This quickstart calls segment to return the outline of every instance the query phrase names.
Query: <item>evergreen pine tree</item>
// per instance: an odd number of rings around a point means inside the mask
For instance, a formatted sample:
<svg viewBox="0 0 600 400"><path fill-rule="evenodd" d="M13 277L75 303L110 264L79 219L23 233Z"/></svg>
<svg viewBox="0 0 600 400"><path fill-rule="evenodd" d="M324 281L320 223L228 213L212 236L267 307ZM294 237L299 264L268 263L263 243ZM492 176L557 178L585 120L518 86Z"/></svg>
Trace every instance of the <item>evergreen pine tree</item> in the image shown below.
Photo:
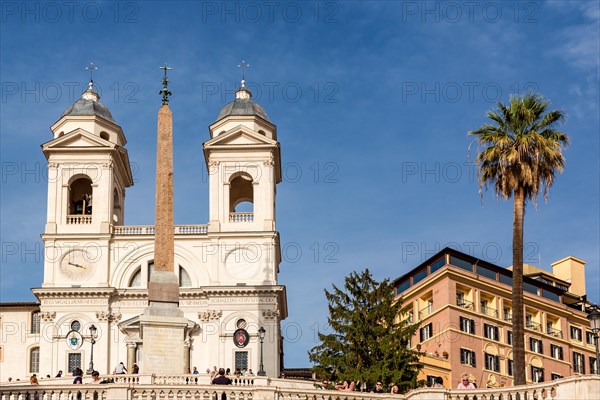
<svg viewBox="0 0 600 400"><path fill-rule="evenodd" d="M394 289L388 278L381 282L374 280L368 269L361 273L353 272L345 278L344 291L334 285L332 291L325 290L329 312L328 322L332 332L328 334L319 332L318 336L321 343L309 351L309 358L315 364L314 371L319 375L342 380L359 381L369 389L379 380L386 386L395 383L403 393L416 387L418 371L423 367L419 363L418 353L409 349L410 340L419 326L401 318L402 306L401 299L395 299Z"/></svg>

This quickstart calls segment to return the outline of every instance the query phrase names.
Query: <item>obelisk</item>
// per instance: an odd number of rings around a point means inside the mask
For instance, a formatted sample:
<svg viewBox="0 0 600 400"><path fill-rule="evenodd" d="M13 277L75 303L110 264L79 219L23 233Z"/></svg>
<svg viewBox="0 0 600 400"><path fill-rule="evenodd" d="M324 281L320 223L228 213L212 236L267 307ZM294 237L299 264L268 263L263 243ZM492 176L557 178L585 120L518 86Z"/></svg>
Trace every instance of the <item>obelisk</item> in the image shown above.
<svg viewBox="0 0 600 400"><path fill-rule="evenodd" d="M162 105L158 113L156 184L156 212L154 254L154 267L148 283L148 306L140 318L140 325L143 342L142 373L180 374L185 372L184 357L184 341L187 322L178 306L179 300L179 284L174 269L174 232L173 167L172 114L168 104L171 93L168 89L167 70L171 69L164 65L163 89L159 92L163 96Z"/></svg>

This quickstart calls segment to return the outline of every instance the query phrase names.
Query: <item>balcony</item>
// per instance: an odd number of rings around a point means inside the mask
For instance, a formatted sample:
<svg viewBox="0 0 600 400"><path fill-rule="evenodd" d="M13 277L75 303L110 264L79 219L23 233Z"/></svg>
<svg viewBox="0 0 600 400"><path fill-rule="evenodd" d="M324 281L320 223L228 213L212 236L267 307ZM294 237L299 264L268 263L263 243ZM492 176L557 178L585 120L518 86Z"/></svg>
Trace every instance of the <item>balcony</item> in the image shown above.
<svg viewBox="0 0 600 400"><path fill-rule="evenodd" d="M547 334L554 337L561 338L563 337L562 333L563 332L559 330L551 327L547 327Z"/></svg>
<svg viewBox="0 0 600 400"><path fill-rule="evenodd" d="M433 310L433 308L432 304L430 304L418 311L419 319L420 321L429 315L432 314Z"/></svg>
<svg viewBox="0 0 600 400"><path fill-rule="evenodd" d="M462 308L473 310L473 302L466 300L457 298L457 306L461 307Z"/></svg>
<svg viewBox="0 0 600 400"><path fill-rule="evenodd" d="M75 225L90 224L92 223L92 215L86 215L80 214L82 215L67 215L66 223Z"/></svg>
<svg viewBox="0 0 600 400"><path fill-rule="evenodd" d="M540 332L541 332L541 324L531 321L526 321L525 326L525 328Z"/></svg>
<svg viewBox="0 0 600 400"><path fill-rule="evenodd" d="M132 236L155 235L155 227L153 224L148 226L113 226L113 234L116 236ZM174 225L174 235L204 235L208 233L208 225Z"/></svg>
<svg viewBox="0 0 600 400"><path fill-rule="evenodd" d="M498 318L498 310L490 307L485 306L487 307L481 307L480 311L482 315L483 314L494 318Z"/></svg>
<svg viewBox="0 0 600 400"><path fill-rule="evenodd" d="M504 321L508 322L512 322L512 314L510 313L505 313L504 316Z"/></svg>
<svg viewBox="0 0 600 400"><path fill-rule="evenodd" d="M253 212L231 212L229 218L229 222L235 222L233 223L244 222L253 222L254 218Z"/></svg>

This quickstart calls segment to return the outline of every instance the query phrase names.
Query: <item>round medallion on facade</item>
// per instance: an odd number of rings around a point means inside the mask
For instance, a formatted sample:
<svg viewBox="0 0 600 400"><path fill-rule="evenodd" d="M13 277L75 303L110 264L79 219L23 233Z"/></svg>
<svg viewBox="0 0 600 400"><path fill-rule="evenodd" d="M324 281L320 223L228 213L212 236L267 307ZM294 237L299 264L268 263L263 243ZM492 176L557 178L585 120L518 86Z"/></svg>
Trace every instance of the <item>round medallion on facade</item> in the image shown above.
<svg viewBox="0 0 600 400"><path fill-rule="evenodd" d="M234 333L233 337L234 343L238 348L242 348L246 347L249 342L250 338L249 334L248 333L245 329L237 329Z"/></svg>
<svg viewBox="0 0 600 400"><path fill-rule="evenodd" d="M76 350L80 348L81 347L83 343L83 338L82 336L79 332L71 330L68 334L67 333L66 340L68 348L72 350Z"/></svg>

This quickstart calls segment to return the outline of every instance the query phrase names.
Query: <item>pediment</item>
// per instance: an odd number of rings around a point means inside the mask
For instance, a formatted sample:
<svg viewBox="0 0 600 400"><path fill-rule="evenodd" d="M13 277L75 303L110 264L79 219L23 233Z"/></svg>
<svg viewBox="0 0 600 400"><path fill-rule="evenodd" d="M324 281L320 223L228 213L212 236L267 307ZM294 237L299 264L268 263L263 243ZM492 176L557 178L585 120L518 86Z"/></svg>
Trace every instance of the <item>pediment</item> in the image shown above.
<svg viewBox="0 0 600 400"><path fill-rule="evenodd" d="M46 143L42 146L44 151L56 149L75 148L96 148L100 147L109 148L115 148L114 144L80 128L79 128L53 140Z"/></svg>
<svg viewBox="0 0 600 400"><path fill-rule="evenodd" d="M277 142L242 125L240 125L204 143L205 148L224 145L249 145L247 146L256 145L269 145L273 146L277 145Z"/></svg>

